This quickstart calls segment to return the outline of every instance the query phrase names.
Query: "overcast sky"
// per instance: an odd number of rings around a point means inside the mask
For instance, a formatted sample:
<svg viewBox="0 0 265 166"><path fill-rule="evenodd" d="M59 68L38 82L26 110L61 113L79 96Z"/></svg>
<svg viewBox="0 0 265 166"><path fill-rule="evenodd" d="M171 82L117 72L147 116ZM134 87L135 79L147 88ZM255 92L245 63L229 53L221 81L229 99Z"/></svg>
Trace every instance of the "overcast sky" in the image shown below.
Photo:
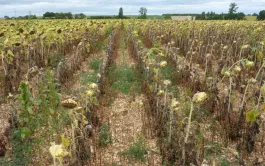
<svg viewBox="0 0 265 166"><path fill-rule="evenodd" d="M126 0L83 0L38 0L40 1L32 0L0 0L0 18L6 15L11 16L15 16L15 12L17 16L26 15L30 12L39 16L40 16L47 11L54 12L65 12L80 13L84 13L88 15L117 15L119 7L123 7L124 15L138 15L138 11L141 6L146 7L149 15L171 13L200 13L203 11L214 11L217 13L227 12L231 2L236 2L239 7L239 12L243 12L247 14L257 13L262 10L265 10L265 0L199 0Z"/></svg>

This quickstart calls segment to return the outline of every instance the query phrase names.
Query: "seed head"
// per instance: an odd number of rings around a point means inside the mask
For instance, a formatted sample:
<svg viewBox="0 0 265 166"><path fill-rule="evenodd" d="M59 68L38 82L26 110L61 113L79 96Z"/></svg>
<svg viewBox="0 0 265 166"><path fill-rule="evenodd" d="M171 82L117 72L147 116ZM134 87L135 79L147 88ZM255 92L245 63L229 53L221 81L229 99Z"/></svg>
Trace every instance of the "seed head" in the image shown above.
<svg viewBox="0 0 265 166"><path fill-rule="evenodd" d="M164 67L167 66L167 62L166 61L162 61L160 64L160 67Z"/></svg>
<svg viewBox="0 0 265 166"><path fill-rule="evenodd" d="M204 92L199 92L195 94L194 95L192 99L193 102L196 103L204 103L202 102L206 101L207 97L207 94Z"/></svg>

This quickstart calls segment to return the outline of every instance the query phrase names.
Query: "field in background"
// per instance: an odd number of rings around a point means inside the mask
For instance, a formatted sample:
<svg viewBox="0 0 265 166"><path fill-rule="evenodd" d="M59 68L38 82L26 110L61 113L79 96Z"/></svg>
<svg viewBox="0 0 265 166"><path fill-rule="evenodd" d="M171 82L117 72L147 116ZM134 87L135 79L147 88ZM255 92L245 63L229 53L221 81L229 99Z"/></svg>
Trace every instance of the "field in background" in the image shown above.
<svg viewBox="0 0 265 166"><path fill-rule="evenodd" d="M164 19L164 16L160 15L147 15L147 19ZM137 15L129 15L127 16L133 18L137 19L139 16Z"/></svg>
<svg viewBox="0 0 265 166"><path fill-rule="evenodd" d="M246 20L251 21L256 21L257 20L257 16L246 16L246 18L245 16Z"/></svg>

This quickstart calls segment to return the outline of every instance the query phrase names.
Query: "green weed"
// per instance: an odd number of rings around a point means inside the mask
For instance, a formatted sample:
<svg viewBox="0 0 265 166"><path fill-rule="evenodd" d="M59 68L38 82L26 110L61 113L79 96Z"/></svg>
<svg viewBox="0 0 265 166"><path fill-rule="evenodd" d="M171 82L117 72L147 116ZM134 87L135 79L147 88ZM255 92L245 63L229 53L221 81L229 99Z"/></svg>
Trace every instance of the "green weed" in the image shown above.
<svg viewBox="0 0 265 166"><path fill-rule="evenodd" d="M175 70L171 67L168 65L162 68L161 69L162 74L163 78L163 79L170 80L173 82L175 81Z"/></svg>
<svg viewBox="0 0 265 166"><path fill-rule="evenodd" d="M130 146L128 149L122 152L121 151L121 155L127 158L132 161L135 161L146 162L146 156L148 152L148 148L144 140L141 136L139 136L136 141L132 144Z"/></svg>
<svg viewBox="0 0 265 166"><path fill-rule="evenodd" d="M93 58L89 64L89 70L93 70L93 73L89 72L85 72L80 74L81 82L82 85L86 85L92 82L95 83L97 80L97 75L95 74L99 73L101 62L102 64L102 59L96 58L94 58L94 60Z"/></svg>
<svg viewBox="0 0 265 166"><path fill-rule="evenodd" d="M60 100L60 96L58 92L58 85L55 80L52 72L48 71L42 81L39 85L38 98L33 98L31 93L27 82L21 82L19 89L19 93L16 97L19 104L15 110L16 128L12 128L11 133L11 139L12 153L7 155L3 162L0 165L6 165L10 166L21 165L27 165L32 164L32 159L36 156L38 156L43 150L41 145L46 144L52 140L57 141L63 131L63 127L68 121L68 116L65 110L59 106ZM9 161L5 160L9 158Z"/></svg>
<svg viewBox="0 0 265 166"><path fill-rule="evenodd" d="M52 54L49 54L48 57L48 66L53 67L51 68L56 68L61 60L65 58L63 53L56 53Z"/></svg>
<svg viewBox="0 0 265 166"><path fill-rule="evenodd" d="M89 64L89 68L93 70L94 70L97 74L100 68L101 60L102 59L95 58L94 60L93 58Z"/></svg>
<svg viewBox="0 0 265 166"><path fill-rule="evenodd" d="M104 123L101 127L100 129L99 136L99 145L100 147L104 147L109 144L112 144L112 139L109 127L108 125Z"/></svg>
<svg viewBox="0 0 265 166"><path fill-rule="evenodd" d="M112 26L108 28L105 34L106 39L108 37L109 37L112 31L113 27Z"/></svg>
<svg viewBox="0 0 265 166"><path fill-rule="evenodd" d="M112 88L125 94L129 94L132 90L135 92L139 92L140 90L140 79L141 78L137 77L136 69L132 67L124 66L119 66L113 65L110 70L111 72L108 73L108 77L111 79Z"/></svg>
<svg viewBox="0 0 265 166"><path fill-rule="evenodd" d="M230 166L231 165L230 161L229 161L226 159L222 159L220 162L220 166Z"/></svg>

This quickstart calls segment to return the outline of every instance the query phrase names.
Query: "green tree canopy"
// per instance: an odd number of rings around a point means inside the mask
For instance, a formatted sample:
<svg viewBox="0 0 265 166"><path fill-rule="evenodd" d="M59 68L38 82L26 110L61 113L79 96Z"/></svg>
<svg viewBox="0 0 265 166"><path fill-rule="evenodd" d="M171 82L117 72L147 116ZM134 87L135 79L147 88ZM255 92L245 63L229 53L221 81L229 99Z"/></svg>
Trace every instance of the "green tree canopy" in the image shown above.
<svg viewBox="0 0 265 166"><path fill-rule="evenodd" d="M43 14L43 18L49 18L64 19L73 19L73 16L71 12L65 13L59 13L47 12Z"/></svg>
<svg viewBox="0 0 265 166"><path fill-rule="evenodd" d="M237 9L238 9L238 5L235 3L231 3L229 9L229 14L233 14L236 13Z"/></svg>
<svg viewBox="0 0 265 166"><path fill-rule="evenodd" d="M265 10L261 10L263 11L260 11L258 16L257 19L260 20L265 20Z"/></svg>
<svg viewBox="0 0 265 166"><path fill-rule="evenodd" d="M124 18L123 14L123 10L122 6L119 10L118 18Z"/></svg>
<svg viewBox="0 0 265 166"><path fill-rule="evenodd" d="M228 16L227 14L226 19L231 20L233 20L238 19L238 15L236 13L239 7L238 6L236 3L231 3L229 7Z"/></svg>
<svg viewBox="0 0 265 166"><path fill-rule="evenodd" d="M82 13L78 14L75 14L74 17L76 19L85 19L86 17L86 15Z"/></svg>
<svg viewBox="0 0 265 166"><path fill-rule="evenodd" d="M146 19L147 17L147 9L145 7L141 7L139 11L140 15L139 18L142 19Z"/></svg>

